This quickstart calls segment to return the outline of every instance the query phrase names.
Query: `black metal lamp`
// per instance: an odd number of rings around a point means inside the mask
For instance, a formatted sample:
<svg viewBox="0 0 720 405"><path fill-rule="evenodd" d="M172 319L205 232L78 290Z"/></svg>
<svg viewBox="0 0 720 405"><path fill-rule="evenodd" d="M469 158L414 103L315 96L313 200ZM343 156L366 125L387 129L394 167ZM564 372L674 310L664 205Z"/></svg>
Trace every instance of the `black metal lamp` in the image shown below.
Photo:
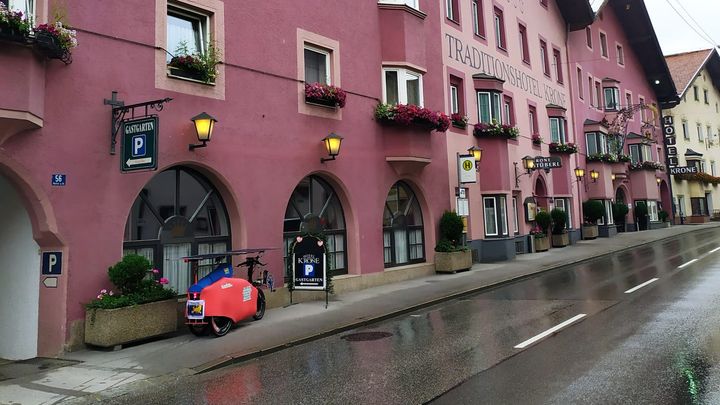
<svg viewBox="0 0 720 405"><path fill-rule="evenodd" d="M479 170L479 164L482 158L482 149L477 147L478 146L473 146L467 150L474 157L475 165L476 170Z"/></svg>
<svg viewBox="0 0 720 405"><path fill-rule="evenodd" d="M582 181L584 177L585 171L585 169L578 167L574 169L574 171L576 178L577 181Z"/></svg>
<svg viewBox="0 0 720 405"><path fill-rule="evenodd" d="M526 170L528 174L529 173L532 172L535 168L535 160L533 157L529 156L524 156L526 157L522 158L523 166Z"/></svg>
<svg viewBox="0 0 720 405"><path fill-rule="evenodd" d="M189 144L189 150L193 150L199 148L206 147L208 142L211 140L214 124L217 120L205 112L203 112L192 118L191 119L195 126L197 138L200 144Z"/></svg>
<svg viewBox="0 0 720 405"><path fill-rule="evenodd" d="M323 139L324 144L328 154L331 157L327 158L321 158L321 163L324 163L326 161L335 160L337 155L339 155L341 145L343 138L335 133L331 133Z"/></svg>
<svg viewBox="0 0 720 405"><path fill-rule="evenodd" d="M590 172L590 176L593 182L596 182L599 177L600 173L594 170L591 170Z"/></svg>

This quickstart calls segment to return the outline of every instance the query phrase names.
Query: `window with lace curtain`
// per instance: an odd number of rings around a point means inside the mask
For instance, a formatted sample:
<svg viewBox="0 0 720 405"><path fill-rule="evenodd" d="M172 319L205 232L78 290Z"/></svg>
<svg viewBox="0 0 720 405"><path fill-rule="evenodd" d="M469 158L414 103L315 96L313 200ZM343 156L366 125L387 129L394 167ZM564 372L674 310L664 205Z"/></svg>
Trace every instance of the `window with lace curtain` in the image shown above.
<svg viewBox="0 0 720 405"><path fill-rule="evenodd" d="M158 174L149 181L141 191L132 206L126 223L123 250L125 255L132 253L146 257L169 281L168 285L183 295L190 284L191 278L189 264L183 261L182 257L197 254L224 252L230 249L230 226L225 206L218 192L204 176L190 169L178 167L166 170ZM199 276L203 276L212 270L213 262L202 262L199 267Z"/></svg>
<svg viewBox="0 0 720 405"><path fill-rule="evenodd" d="M416 195L406 182L401 181L394 184L391 188L386 199L383 218L383 233L384 263L386 268L401 265L425 261L424 250L424 234L422 214Z"/></svg>

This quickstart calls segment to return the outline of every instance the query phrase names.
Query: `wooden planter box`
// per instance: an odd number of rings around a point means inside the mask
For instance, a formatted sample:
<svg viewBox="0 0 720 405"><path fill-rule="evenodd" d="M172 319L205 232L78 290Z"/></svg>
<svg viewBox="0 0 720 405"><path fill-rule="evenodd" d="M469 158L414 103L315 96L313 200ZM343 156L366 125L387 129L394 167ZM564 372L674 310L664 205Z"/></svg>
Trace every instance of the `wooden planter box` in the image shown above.
<svg viewBox="0 0 720 405"><path fill-rule="evenodd" d="M540 238L536 237L534 239L534 251L537 252L541 252L549 250L550 246L550 242L549 237L545 236Z"/></svg>
<svg viewBox="0 0 720 405"><path fill-rule="evenodd" d="M112 347L176 331L178 314L177 298L140 305L113 309L86 309L85 330L85 343L102 347Z"/></svg>
<svg viewBox="0 0 720 405"><path fill-rule="evenodd" d="M436 272L445 273L452 273L472 267L472 254L470 250L465 251L453 252L435 252L435 266Z"/></svg>
<svg viewBox="0 0 720 405"><path fill-rule="evenodd" d="M564 233L562 234L553 234L552 237L552 247L564 247L569 245L570 244L569 235L568 233Z"/></svg>
<svg viewBox="0 0 720 405"><path fill-rule="evenodd" d="M582 238L585 239L596 239L598 236L598 226L596 225L583 225L582 228Z"/></svg>

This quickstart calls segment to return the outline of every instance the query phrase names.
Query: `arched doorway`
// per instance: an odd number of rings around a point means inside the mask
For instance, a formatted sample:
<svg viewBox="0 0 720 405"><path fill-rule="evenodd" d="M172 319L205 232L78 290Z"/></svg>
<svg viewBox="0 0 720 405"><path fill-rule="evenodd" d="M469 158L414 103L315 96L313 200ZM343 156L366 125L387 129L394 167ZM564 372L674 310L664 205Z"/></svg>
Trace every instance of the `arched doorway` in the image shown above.
<svg viewBox="0 0 720 405"><path fill-rule="evenodd" d="M425 260L424 253L424 235L422 215L419 203L413 191L406 182L399 181L392 186L386 199L383 217L383 230L384 264L386 268L405 264L422 262Z"/></svg>
<svg viewBox="0 0 720 405"><path fill-rule="evenodd" d="M126 223L125 232L124 254L136 253L145 257L169 280L169 286L182 295L190 284L189 264L180 260L183 256L228 251L231 243L230 223L224 203L218 192L206 178L192 169L177 167L163 171L152 178L141 191L133 204ZM211 270L211 266L201 266L208 263L200 263L201 275Z"/></svg>
<svg viewBox="0 0 720 405"><path fill-rule="evenodd" d="M542 209L542 210L547 212L549 207L548 202L547 189L544 181L542 177L538 176L535 182L535 184L533 196L537 199L538 209Z"/></svg>
<svg viewBox="0 0 720 405"><path fill-rule="evenodd" d="M667 182L663 179L660 184L660 191L661 205L660 209L663 210L669 214L668 220L672 221L673 217L673 210L671 197L669 188ZM711 201L708 202L709 215L714 215L711 209Z"/></svg>
<svg viewBox="0 0 720 405"><path fill-rule="evenodd" d="M624 188L619 187L616 192L615 197L615 202L617 203L621 203L626 204L627 202L625 193L623 189Z"/></svg>
<svg viewBox="0 0 720 405"><path fill-rule="evenodd" d="M3 326L0 330L0 358L15 360L32 358L38 355L39 300L40 256L38 255L39 247L33 238L32 226L30 217L16 189L6 178L0 175L0 209L3 213L0 222L0 296L4 305L0 305L0 322Z"/></svg>
<svg viewBox="0 0 720 405"><path fill-rule="evenodd" d="M327 269L334 274L347 274L346 229L344 214L339 198L331 185L319 176L311 175L301 180L294 190L287 205L284 221L283 231L284 243L284 254L287 276L289 270L287 258L290 247L295 237L307 233L323 233L327 239Z"/></svg>

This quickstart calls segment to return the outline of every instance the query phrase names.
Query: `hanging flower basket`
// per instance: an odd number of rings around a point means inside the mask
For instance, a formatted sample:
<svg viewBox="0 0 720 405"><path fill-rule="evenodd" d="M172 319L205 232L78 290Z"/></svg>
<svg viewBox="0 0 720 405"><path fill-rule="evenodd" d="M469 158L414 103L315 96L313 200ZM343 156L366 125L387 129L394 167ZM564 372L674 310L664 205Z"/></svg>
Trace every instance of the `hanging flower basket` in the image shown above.
<svg viewBox="0 0 720 405"><path fill-rule="evenodd" d="M565 143L565 144L553 142L549 144L549 149L550 153L563 154L573 154L577 152L577 146L573 143Z"/></svg>
<svg viewBox="0 0 720 405"><path fill-rule="evenodd" d="M53 24L42 24L34 28L35 37L34 44L36 49L45 56L50 59L57 59L62 61L66 64L70 64L72 60L70 51L77 46L76 31L65 28L60 21Z"/></svg>
<svg viewBox="0 0 720 405"><path fill-rule="evenodd" d="M346 103L346 92L340 88L336 86L318 83L306 84L305 85L305 101L312 104L317 104L322 106L343 108Z"/></svg>
<svg viewBox="0 0 720 405"><path fill-rule="evenodd" d="M496 138L517 139L519 135L519 130L515 127L509 125L499 124L494 121L490 124L482 123L475 124L473 132L473 136L480 138Z"/></svg>
<svg viewBox="0 0 720 405"><path fill-rule="evenodd" d="M375 116L376 120L382 123L387 124L405 126L413 126L428 130L435 130L439 132L444 132L450 127L450 118L445 114L441 112L434 112L428 109L414 105L402 105L404 104L392 105L380 103L375 107Z"/></svg>

